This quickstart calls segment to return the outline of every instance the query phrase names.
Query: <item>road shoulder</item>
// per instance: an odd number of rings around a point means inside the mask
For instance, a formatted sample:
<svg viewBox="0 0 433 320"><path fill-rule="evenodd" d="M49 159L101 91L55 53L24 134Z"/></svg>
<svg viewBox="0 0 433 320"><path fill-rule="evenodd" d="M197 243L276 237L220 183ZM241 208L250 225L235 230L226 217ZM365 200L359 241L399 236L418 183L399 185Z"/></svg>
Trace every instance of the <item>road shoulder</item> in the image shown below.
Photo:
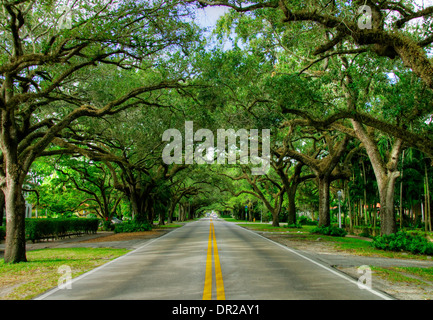
<svg viewBox="0 0 433 320"><path fill-rule="evenodd" d="M311 241L305 242L292 240L285 234L277 234L270 232L255 232L275 242L297 251L308 257L313 259L329 267L331 267L344 273L356 280L362 275L359 271L361 266L388 268L391 267L418 267L422 268L429 267L433 267L433 260L397 259L361 256L342 251L333 247L332 243L321 241ZM391 281L381 275L373 270L372 273L372 284L373 288L386 293L399 300L433 300L433 295L432 289L433 283L428 281L404 282Z"/></svg>

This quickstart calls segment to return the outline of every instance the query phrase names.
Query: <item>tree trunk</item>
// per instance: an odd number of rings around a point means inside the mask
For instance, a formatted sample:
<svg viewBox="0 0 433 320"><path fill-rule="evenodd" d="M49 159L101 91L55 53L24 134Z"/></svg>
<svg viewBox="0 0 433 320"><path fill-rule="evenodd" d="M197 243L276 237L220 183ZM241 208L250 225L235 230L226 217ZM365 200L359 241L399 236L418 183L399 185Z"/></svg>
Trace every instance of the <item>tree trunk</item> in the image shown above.
<svg viewBox="0 0 433 320"><path fill-rule="evenodd" d="M351 200L350 195L349 184L347 180L344 182L345 195L347 195L348 210L349 218L349 228L350 232L353 232L353 217Z"/></svg>
<svg viewBox="0 0 433 320"><path fill-rule="evenodd" d="M9 180L4 190L6 211L6 237L4 259L4 263L11 263L26 262L26 250L25 227L25 201L22 192L22 186L18 183L14 182L13 179L7 179Z"/></svg>
<svg viewBox="0 0 433 320"><path fill-rule="evenodd" d="M326 176L320 176L318 177L319 181L319 226L328 226L331 224L330 217L330 211L329 207L330 203L329 191L330 185L330 181L329 177L325 175Z"/></svg>
<svg viewBox="0 0 433 320"><path fill-rule="evenodd" d="M185 208L183 204L179 204L179 221L183 222L184 220L185 222Z"/></svg>
<svg viewBox="0 0 433 320"><path fill-rule="evenodd" d="M272 211L272 225L273 227L277 227L281 226L279 224L279 214L281 210L275 209L276 210Z"/></svg>
<svg viewBox="0 0 433 320"><path fill-rule="evenodd" d="M27 173L29 164L25 165L19 162L18 153L17 130L13 125L14 121L12 119L13 115L7 112L2 112L1 117L0 127L1 140L0 138L1 150L3 155L2 182L1 188L4 194L5 199L6 217L6 237L4 259L5 263L15 263L27 261L26 256L25 221L25 202L22 191L22 186Z"/></svg>
<svg viewBox="0 0 433 320"><path fill-rule="evenodd" d="M162 226L163 224L164 226L164 214L161 210L161 212L159 212L159 220L158 225Z"/></svg>
<svg viewBox="0 0 433 320"><path fill-rule="evenodd" d="M394 206L394 195L396 178L398 177L398 173L393 172L389 175L378 181L380 202L381 233L381 235L388 235L397 232L397 226L395 217Z"/></svg>
<svg viewBox="0 0 433 320"><path fill-rule="evenodd" d="M138 221L143 222L149 221L148 217L146 214L146 208L147 210L146 203L147 203L146 199L142 197L138 191L135 190L130 193L129 198L131 205L132 212L133 216L133 219Z"/></svg>
<svg viewBox="0 0 433 320"><path fill-rule="evenodd" d="M397 232L397 228L394 210L394 193L396 180L400 173L397 169L398 158L402 147L402 141L398 139L394 142L387 161L383 161L377 145L366 133L361 124L355 121L352 121L353 126L357 135L364 145L366 151L369 156L376 178L379 190L380 206L381 228L381 234L391 234Z"/></svg>
<svg viewBox="0 0 433 320"><path fill-rule="evenodd" d="M174 205L174 201L171 201L167 216L167 224L169 224L173 222L173 215L176 205L175 203Z"/></svg>
<svg viewBox="0 0 433 320"><path fill-rule="evenodd" d="M399 210L400 222L400 230L404 229L403 228L404 217L403 200L403 174L404 164L405 150L403 150L402 155L402 163L401 172L400 191L400 200L399 198L400 206Z"/></svg>
<svg viewBox="0 0 433 320"><path fill-rule="evenodd" d="M290 187L290 189L288 193L287 191L288 199L288 216L287 221L289 225L291 224L295 224L296 222L296 203L295 201L296 197L296 193L297 185Z"/></svg>
<svg viewBox="0 0 433 320"><path fill-rule="evenodd" d="M431 219L430 200L429 186L428 175L427 165L425 163L425 204L426 202L425 209L425 231L431 231L432 229Z"/></svg>

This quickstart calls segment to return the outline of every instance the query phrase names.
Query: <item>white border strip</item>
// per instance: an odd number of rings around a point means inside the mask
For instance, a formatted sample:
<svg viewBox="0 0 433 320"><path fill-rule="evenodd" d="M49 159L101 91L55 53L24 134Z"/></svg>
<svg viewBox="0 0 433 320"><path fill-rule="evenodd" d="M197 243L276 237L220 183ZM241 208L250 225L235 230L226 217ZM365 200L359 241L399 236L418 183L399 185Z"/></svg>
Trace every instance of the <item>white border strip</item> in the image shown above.
<svg viewBox="0 0 433 320"><path fill-rule="evenodd" d="M82 279L91 274L100 270L105 267L122 259L151 244L156 241L165 237L172 233L177 231L183 227L180 227L163 235L159 237L146 242L146 243L139 247L121 256L102 265L83 274L77 277L72 279L70 283L71 285L75 282ZM49 291L38 296L33 299L34 300L42 300L55 293L60 290L64 290L66 289L61 289L57 286Z"/></svg>
<svg viewBox="0 0 433 320"><path fill-rule="evenodd" d="M316 261L315 261L292 249L279 243L265 237L251 230L238 226L235 224L236 226L256 235L276 245L281 247L286 250L301 257L310 262L315 264L332 273L358 286L358 282L356 281L352 278L342 273L328 267ZM362 290L366 290L386 300L396 300L391 297L376 290L365 286L366 287Z"/></svg>

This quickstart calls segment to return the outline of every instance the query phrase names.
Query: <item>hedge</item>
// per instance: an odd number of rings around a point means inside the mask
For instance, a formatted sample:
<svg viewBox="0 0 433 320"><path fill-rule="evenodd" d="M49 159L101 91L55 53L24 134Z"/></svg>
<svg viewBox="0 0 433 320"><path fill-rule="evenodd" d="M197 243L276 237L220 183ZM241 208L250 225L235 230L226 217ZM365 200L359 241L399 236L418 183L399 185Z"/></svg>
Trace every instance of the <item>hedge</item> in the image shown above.
<svg viewBox="0 0 433 320"><path fill-rule="evenodd" d="M333 236L340 237L344 237L348 234L347 233L344 229L333 226L322 226L318 227L315 227L312 231L311 229L311 233L316 234L328 235Z"/></svg>
<svg viewBox="0 0 433 320"><path fill-rule="evenodd" d="M415 254L433 255L433 243L424 237L420 235L411 234L400 231L393 234L380 236L373 238L372 246L375 248L387 251L406 251Z"/></svg>
<svg viewBox="0 0 433 320"><path fill-rule="evenodd" d="M76 235L86 233L96 233L99 225L99 220L95 218L75 218L71 219L26 219L26 238L34 242L34 241L42 239L63 237L71 235Z"/></svg>
<svg viewBox="0 0 433 320"><path fill-rule="evenodd" d="M152 229L151 223L145 222L129 221L125 221L125 222L118 224L115 225L114 229L114 233L126 233L131 232L148 231Z"/></svg>

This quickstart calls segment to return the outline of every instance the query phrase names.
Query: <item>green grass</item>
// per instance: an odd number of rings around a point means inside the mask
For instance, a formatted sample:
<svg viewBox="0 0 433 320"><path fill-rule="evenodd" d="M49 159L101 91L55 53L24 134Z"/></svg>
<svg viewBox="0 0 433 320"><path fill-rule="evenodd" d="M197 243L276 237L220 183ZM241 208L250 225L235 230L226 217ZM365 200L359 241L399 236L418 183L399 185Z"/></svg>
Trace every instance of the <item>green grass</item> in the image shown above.
<svg viewBox="0 0 433 320"><path fill-rule="evenodd" d="M158 225L153 227L153 229L161 229L174 228L178 228L183 226L181 224L177 224L173 223L172 224Z"/></svg>
<svg viewBox="0 0 433 320"><path fill-rule="evenodd" d="M255 231L272 232L286 232L295 233L302 232L309 233L315 226L304 225L302 228L288 228L288 227L284 225L280 225L279 227L275 227L271 224L261 223L238 223L239 226L247 228Z"/></svg>
<svg viewBox="0 0 433 320"><path fill-rule="evenodd" d="M390 267L386 268L382 267L374 267L373 265L372 269L375 273L377 275L383 278L385 278L389 281L394 282L419 285L427 285L431 286L431 282L433 282L433 268L403 267Z"/></svg>
<svg viewBox="0 0 433 320"><path fill-rule="evenodd" d="M3 260L0 260L0 300L26 300L31 299L51 288L57 286L59 279L63 274L58 272L60 266L66 265L71 268L73 278L78 276L120 256L125 254L130 251L126 249L98 248L53 248L28 251L27 256L28 262L13 264L5 264Z"/></svg>
<svg viewBox="0 0 433 320"><path fill-rule="evenodd" d="M366 256L384 257L389 258L418 259L424 260L429 258L424 255L417 255L408 253L400 252L385 251L376 249L371 246L371 242L363 238L349 237L351 236L341 237L336 237L317 234L311 234L310 231L315 228L315 226L305 225L300 228L289 228L282 226L278 227L274 227L270 224L252 223L241 223L238 225L255 231L270 232L286 232L292 241L314 242L320 240L321 242L326 243L337 250L357 255Z"/></svg>
<svg viewBox="0 0 433 320"><path fill-rule="evenodd" d="M247 222L244 220L240 220L233 218L224 218L222 219L228 222L233 222L237 223L240 222L245 222L243 223Z"/></svg>

